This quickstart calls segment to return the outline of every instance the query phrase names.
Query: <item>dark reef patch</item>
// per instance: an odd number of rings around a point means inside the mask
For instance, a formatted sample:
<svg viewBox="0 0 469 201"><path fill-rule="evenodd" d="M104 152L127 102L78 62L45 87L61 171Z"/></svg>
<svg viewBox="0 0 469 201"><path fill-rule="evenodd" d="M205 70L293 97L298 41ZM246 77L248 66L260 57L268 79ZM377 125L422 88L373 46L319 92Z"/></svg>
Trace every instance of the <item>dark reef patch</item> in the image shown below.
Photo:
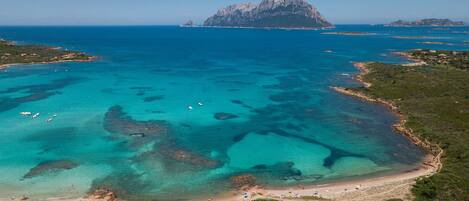
<svg viewBox="0 0 469 201"><path fill-rule="evenodd" d="M220 164L218 161L214 160L202 155L188 150L182 147L176 145L165 144L167 145L160 145L156 148L157 152L167 159L174 161L180 162L186 164L192 165L197 167L206 168L215 168L219 166Z"/></svg>
<svg viewBox="0 0 469 201"><path fill-rule="evenodd" d="M61 89L72 84L78 83L83 78L71 77L67 78L54 80L51 83L45 84L29 85L9 88L0 92L0 94L5 94L18 92L22 92L28 94L24 96L14 98L8 97L0 97L0 112L8 111L19 106L24 103L37 101L46 99L54 95L60 95L61 93L55 90Z"/></svg>
<svg viewBox="0 0 469 201"><path fill-rule="evenodd" d="M218 161L210 158L198 153L196 153L178 145L179 144L169 142L169 144L163 144L161 143L154 146L153 150L145 152L136 157L132 159L137 162L142 162L158 160L163 160L165 168L174 172L186 171L189 170L191 171L200 169L213 168L219 167L222 164Z"/></svg>
<svg viewBox="0 0 469 201"><path fill-rule="evenodd" d="M146 102L151 102L164 99L164 96L162 95L157 95L159 96L154 96L146 97L143 99L145 103Z"/></svg>
<svg viewBox="0 0 469 201"><path fill-rule="evenodd" d="M23 179L27 179L39 176L45 175L45 174L58 172L75 168L79 166L79 164L69 160L53 160L55 161L50 161L42 162L40 163L23 176Z"/></svg>
<svg viewBox="0 0 469 201"><path fill-rule="evenodd" d="M254 132L254 134L265 135L275 134L283 137L292 138L298 139L308 143L315 144L322 146L330 150L331 154L325 159L323 165L326 167L330 168L334 164L336 160L342 157L364 157L364 156L357 154L351 153L347 151L340 149L334 147L320 142L310 138L298 135L292 134L283 130L272 125L270 129L265 130L261 130ZM238 135L236 135L233 139L233 141L238 142L244 139L249 133L242 133Z"/></svg>
<svg viewBox="0 0 469 201"><path fill-rule="evenodd" d="M228 113L215 113L214 116L215 119L220 120L228 120L237 118L240 116Z"/></svg>
<svg viewBox="0 0 469 201"><path fill-rule="evenodd" d="M282 76L275 78L277 79L279 83L277 84L271 85L267 85L263 86L264 88L269 89L274 89L291 90L299 88L305 86L307 82L302 79L301 77L294 75L290 75L288 76Z"/></svg>
<svg viewBox="0 0 469 201"><path fill-rule="evenodd" d="M251 169L256 176L256 177L260 178L267 177L265 178L272 177L272 176L283 180L288 180L292 179L297 180L302 180L304 176L303 175L301 171L295 168L294 167L294 163L292 162L282 162L270 166L264 165L258 165L251 168Z"/></svg>
<svg viewBox="0 0 469 201"><path fill-rule="evenodd" d="M165 121L158 121L154 120L148 121L138 121L133 119L124 112L121 106L112 106L105 115L103 126L109 132L115 134L119 134L122 136L132 137L131 142L133 146L138 146L153 142L160 140L168 135L169 131L169 124ZM135 136L141 136L137 138Z"/></svg>
<svg viewBox="0 0 469 201"><path fill-rule="evenodd" d="M70 77L66 78L54 80L50 83L44 84L28 85L16 87L9 88L0 92L0 94L11 93L22 91L26 93L33 94L42 92L55 90L60 89L61 89L72 84L75 84L82 80L83 80L83 78L73 77Z"/></svg>
<svg viewBox="0 0 469 201"><path fill-rule="evenodd" d="M166 112L158 110L145 110L146 112L156 114L162 114L166 113Z"/></svg>
<svg viewBox="0 0 469 201"><path fill-rule="evenodd" d="M309 100L310 98L311 97L303 92L297 91L285 91L287 92L283 92L276 94L272 95L268 98L271 98L269 99L275 102L305 102Z"/></svg>
<svg viewBox="0 0 469 201"><path fill-rule="evenodd" d="M251 106L250 106L239 100L231 100L231 102L235 104L240 105L243 107L247 108L248 109L255 109Z"/></svg>

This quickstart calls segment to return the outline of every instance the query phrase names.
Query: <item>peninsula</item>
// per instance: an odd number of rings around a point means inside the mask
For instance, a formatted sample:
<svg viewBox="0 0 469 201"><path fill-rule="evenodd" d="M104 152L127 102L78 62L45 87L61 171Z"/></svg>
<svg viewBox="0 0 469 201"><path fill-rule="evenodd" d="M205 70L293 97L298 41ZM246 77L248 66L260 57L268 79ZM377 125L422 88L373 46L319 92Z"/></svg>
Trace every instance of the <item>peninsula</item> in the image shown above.
<svg viewBox="0 0 469 201"><path fill-rule="evenodd" d="M66 50L56 47L51 47L36 45L18 45L12 42L4 40L0 40L0 69L5 68L11 65L27 64L44 63L49 63L64 62L73 61L77 62L90 61L95 58L84 53L75 51Z"/></svg>
<svg viewBox="0 0 469 201"><path fill-rule="evenodd" d="M417 179L411 191L418 200L468 200L469 179L467 175L469 160L465 155L469 150L465 142L469 139L469 107L468 90L469 83L467 79L468 73L469 51L415 50L400 54L417 63L402 65L396 65L381 63L362 63L358 65L362 73L357 77L365 86L360 88L333 88L337 91L348 95L352 95L368 101L381 103L386 105L401 117L401 122L394 127L410 138L413 142L422 147L435 157L433 161L440 161L439 156L443 165L437 168L437 173L431 176Z"/></svg>
<svg viewBox="0 0 469 201"><path fill-rule="evenodd" d="M399 20L391 23L387 26L407 27L422 26L435 26L439 27L452 26L465 26L468 24L462 21L453 21L449 19L440 19L432 18L430 19L425 19L414 21L409 21Z"/></svg>
<svg viewBox="0 0 469 201"><path fill-rule="evenodd" d="M297 29L314 29L332 27L333 25L324 18L314 6L310 4L305 0L264 0L259 4L248 3L232 5L221 9L213 16L209 18L204 22L204 26L211 27L234 27L257 28L274 28Z"/></svg>

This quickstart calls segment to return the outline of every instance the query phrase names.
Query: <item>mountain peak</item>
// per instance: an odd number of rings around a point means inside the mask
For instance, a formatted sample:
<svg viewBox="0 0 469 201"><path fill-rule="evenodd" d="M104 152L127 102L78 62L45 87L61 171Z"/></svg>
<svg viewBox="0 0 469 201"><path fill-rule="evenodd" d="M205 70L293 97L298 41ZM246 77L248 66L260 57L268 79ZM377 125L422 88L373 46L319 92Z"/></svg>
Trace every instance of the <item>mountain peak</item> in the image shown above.
<svg viewBox="0 0 469 201"><path fill-rule="evenodd" d="M233 5L220 9L217 14L207 19L204 24L206 26L235 27L255 27L278 28L316 28L331 27L332 25L318 12L316 8L305 0L263 0L260 4L246 3Z"/></svg>

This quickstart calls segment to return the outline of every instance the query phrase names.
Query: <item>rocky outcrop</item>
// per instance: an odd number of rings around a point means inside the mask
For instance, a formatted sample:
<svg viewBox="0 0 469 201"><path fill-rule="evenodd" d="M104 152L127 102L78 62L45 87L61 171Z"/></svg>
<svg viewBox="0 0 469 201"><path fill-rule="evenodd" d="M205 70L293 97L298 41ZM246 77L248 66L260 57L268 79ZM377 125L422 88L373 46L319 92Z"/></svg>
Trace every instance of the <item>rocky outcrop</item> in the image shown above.
<svg viewBox="0 0 469 201"><path fill-rule="evenodd" d="M250 3L232 5L225 8L220 9L217 14L209 18L204 22L204 26L227 27L248 27L271 28L318 28L331 27L332 25L318 12L316 8L305 0L264 0L258 5Z"/></svg>
<svg viewBox="0 0 469 201"><path fill-rule="evenodd" d="M465 22L461 21L453 21L449 19L437 19L434 18L430 19L425 19L414 21L406 21L400 20L390 23L389 26L463 26L467 25Z"/></svg>
<svg viewBox="0 0 469 201"><path fill-rule="evenodd" d="M116 201L117 199L117 197L111 190L103 188L99 188L101 189L97 189L92 193L86 197L85 198L89 201Z"/></svg>
<svg viewBox="0 0 469 201"><path fill-rule="evenodd" d="M185 27L193 27L197 25L191 20L188 21L181 26Z"/></svg>

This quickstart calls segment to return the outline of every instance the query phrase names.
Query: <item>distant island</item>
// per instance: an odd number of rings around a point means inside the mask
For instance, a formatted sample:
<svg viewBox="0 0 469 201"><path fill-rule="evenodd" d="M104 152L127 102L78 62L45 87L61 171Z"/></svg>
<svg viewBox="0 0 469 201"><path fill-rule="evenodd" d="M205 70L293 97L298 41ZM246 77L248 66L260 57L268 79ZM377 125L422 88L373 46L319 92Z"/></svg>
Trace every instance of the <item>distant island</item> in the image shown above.
<svg viewBox="0 0 469 201"><path fill-rule="evenodd" d="M337 35L354 36L365 36L376 35L375 33L363 32L325 32L320 34L329 35Z"/></svg>
<svg viewBox="0 0 469 201"><path fill-rule="evenodd" d="M204 22L204 26L211 27L237 27L260 28L276 28L299 29L314 29L332 27L333 25L324 18L313 5L309 4L306 0L263 0L259 5L251 3L238 4L229 6L225 8L220 9L217 14L209 18Z"/></svg>
<svg viewBox="0 0 469 201"><path fill-rule="evenodd" d="M190 20L185 23L180 26L182 27L193 27L197 25L191 20Z"/></svg>
<svg viewBox="0 0 469 201"><path fill-rule="evenodd" d="M90 61L96 58L81 52L65 50L57 47L51 47L35 45L18 45L12 42L0 39L0 69L6 68L11 65L22 64L47 63L65 62L72 61Z"/></svg>
<svg viewBox="0 0 469 201"><path fill-rule="evenodd" d="M409 21L399 20L391 23L387 26L397 26L404 27L423 26L464 26L468 25L464 22L462 21L453 21L449 19L438 19L432 18L430 19L425 19L414 21Z"/></svg>

